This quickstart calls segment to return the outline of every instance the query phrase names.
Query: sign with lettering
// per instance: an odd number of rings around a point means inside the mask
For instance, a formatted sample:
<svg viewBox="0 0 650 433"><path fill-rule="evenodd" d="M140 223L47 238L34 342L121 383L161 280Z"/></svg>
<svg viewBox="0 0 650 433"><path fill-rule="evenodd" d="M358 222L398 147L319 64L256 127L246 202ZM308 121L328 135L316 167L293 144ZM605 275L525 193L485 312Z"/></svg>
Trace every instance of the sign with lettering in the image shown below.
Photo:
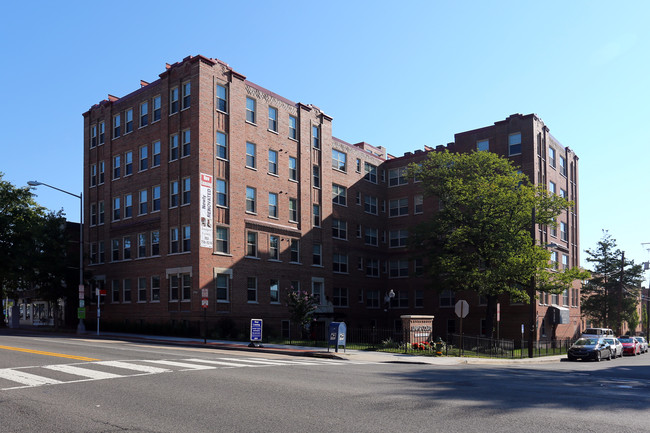
<svg viewBox="0 0 650 433"><path fill-rule="evenodd" d="M213 176L201 172L200 177L200 247L213 249L213 196Z"/></svg>

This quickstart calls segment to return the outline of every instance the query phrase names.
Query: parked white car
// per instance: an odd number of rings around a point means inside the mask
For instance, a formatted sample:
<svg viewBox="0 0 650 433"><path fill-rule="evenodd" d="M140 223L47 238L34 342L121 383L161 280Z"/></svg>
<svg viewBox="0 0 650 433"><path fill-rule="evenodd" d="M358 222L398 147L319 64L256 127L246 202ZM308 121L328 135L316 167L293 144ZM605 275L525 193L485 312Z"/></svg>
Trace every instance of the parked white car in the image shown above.
<svg viewBox="0 0 650 433"><path fill-rule="evenodd" d="M612 354L613 358L623 357L623 346L621 342L615 337L608 337L603 339L611 346Z"/></svg>

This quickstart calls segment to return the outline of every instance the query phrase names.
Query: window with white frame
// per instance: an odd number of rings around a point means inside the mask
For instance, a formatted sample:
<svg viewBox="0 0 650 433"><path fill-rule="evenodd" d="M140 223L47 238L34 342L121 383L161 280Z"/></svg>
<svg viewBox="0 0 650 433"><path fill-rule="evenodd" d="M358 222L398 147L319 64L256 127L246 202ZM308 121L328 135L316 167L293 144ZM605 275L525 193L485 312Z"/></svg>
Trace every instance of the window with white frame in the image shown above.
<svg viewBox="0 0 650 433"><path fill-rule="evenodd" d="M138 281L138 288L137 286L138 294L138 302L145 302L148 300L146 299L147 293L147 278L145 277L139 277L137 281Z"/></svg>
<svg viewBox="0 0 650 433"><path fill-rule="evenodd" d="M346 206L347 204L347 188L340 185L334 184L332 185L333 203L336 204Z"/></svg>
<svg viewBox="0 0 650 433"><path fill-rule="evenodd" d="M246 167L251 168L256 168L256 145L253 143L247 142L246 145Z"/></svg>
<svg viewBox="0 0 650 433"><path fill-rule="evenodd" d="M278 132L278 112L277 108L272 107L268 107L268 128L269 130L274 132Z"/></svg>
<svg viewBox="0 0 650 433"><path fill-rule="evenodd" d="M97 184L97 166L96 164L92 164L90 167L90 187L95 187Z"/></svg>
<svg viewBox="0 0 650 433"><path fill-rule="evenodd" d="M187 225L182 227L182 248L183 252L187 252L191 251L191 230L189 225Z"/></svg>
<svg viewBox="0 0 650 433"><path fill-rule="evenodd" d="M113 200L113 207L112 220L115 221L120 220L121 216L121 201L120 197L115 197Z"/></svg>
<svg viewBox="0 0 650 433"><path fill-rule="evenodd" d="M395 186L404 185L408 183L407 175L407 171L406 167L400 167L398 168L390 169L388 173L389 181L389 186L391 187Z"/></svg>
<svg viewBox="0 0 650 433"><path fill-rule="evenodd" d="M225 133L218 131L216 134L216 150L215 154L217 158L228 159L228 155L227 136Z"/></svg>
<svg viewBox="0 0 650 433"><path fill-rule="evenodd" d="M316 204L315 203L312 207L312 212L313 226L316 227L320 227L321 223L320 209L320 205Z"/></svg>
<svg viewBox="0 0 650 433"><path fill-rule="evenodd" d="M117 114L113 116L113 138L119 138L121 135L121 114Z"/></svg>
<svg viewBox="0 0 650 433"><path fill-rule="evenodd" d="M120 299L120 281L118 280L112 280L112 284L111 291L112 293L111 302L116 303L118 303Z"/></svg>
<svg viewBox="0 0 650 433"><path fill-rule="evenodd" d="M348 273L348 255L343 253L333 253L333 272L340 273Z"/></svg>
<svg viewBox="0 0 650 433"><path fill-rule="evenodd" d="M554 269L558 269L558 252L554 251L552 251L550 260L551 262L551 268Z"/></svg>
<svg viewBox="0 0 650 433"><path fill-rule="evenodd" d="M399 259L395 260L389 260L389 278L403 278L408 277L409 263L408 259Z"/></svg>
<svg viewBox="0 0 650 433"><path fill-rule="evenodd" d="M366 276L371 277L379 277L379 259L373 258L368 258L370 259L366 259L366 263L365 270Z"/></svg>
<svg viewBox="0 0 650 433"><path fill-rule="evenodd" d="M568 241L568 232L567 223L565 222L560 222L560 239L564 241Z"/></svg>
<svg viewBox="0 0 650 433"><path fill-rule="evenodd" d="M149 162L148 151L148 146L141 146L139 150L139 171L143 171L148 169Z"/></svg>
<svg viewBox="0 0 650 433"><path fill-rule="evenodd" d="M272 260L279 260L280 239L279 236L275 235L269 235L269 259Z"/></svg>
<svg viewBox="0 0 650 433"><path fill-rule="evenodd" d="M377 215L378 211L377 206L377 197L376 197L365 195L364 198L364 211L367 213L374 214L372 215Z"/></svg>
<svg viewBox="0 0 650 433"><path fill-rule="evenodd" d="M215 285L217 303L218 302L226 303L229 302L229 274L217 274L215 280Z"/></svg>
<svg viewBox="0 0 650 433"><path fill-rule="evenodd" d="M297 140L297 118L293 116L289 116L289 138L294 139L292 140Z"/></svg>
<svg viewBox="0 0 650 433"><path fill-rule="evenodd" d="M105 261L105 242L102 240L98 242L98 263L104 263Z"/></svg>
<svg viewBox="0 0 650 433"><path fill-rule="evenodd" d="M489 151L489 139L484 139L482 140L478 140L477 143L477 151Z"/></svg>
<svg viewBox="0 0 650 433"><path fill-rule="evenodd" d="M374 165L367 162L364 162L364 170L365 172L364 179L376 184L377 182L377 166Z"/></svg>
<svg viewBox="0 0 650 433"><path fill-rule="evenodd" d="M256 213L256 189L252 187L246 187L246 212L249 213Z"/></svg>
<svg viewBox="0 0 650 433"><path fill-rule="evenodd" d="M298 202L296 198L289 198L289 221L292 222L298 222Z"/></svg>
<svg viewBox="0 0 650 433"><path fill-rule="evenodd" d="M93 148L97 146L97 125L92 125L90 129L90 148Z"/></svg>
<svg viewBox="0 0 650 433"><path fill-rule="evenodd" d="M115 262L120 260L120 240L118 239L112 239L111 242L111 261Z"/></svg>
<svg viewBox="0 0 650 433"><path fill-rule="evenodd" d="M186 82L182 84L182 109L186 109L190 107L191 103L191 84L190 82Z"/></svg>
<svg viewBox="0 0 650 433"><path fill-rule="evenodd" d="M139 233L137 236L137 240L138 246L137 244L138 252L138 258L148 257L147 256L147 234L145 233Z"/></svg>
<svg viewBox="0 0 650 433"><path fill-rule="evenodd" d="M104 161L99 161L98 166L98 185L104 184L105 172L105 165Z"/></svg>
<svg viewBox="0 0 650 433"><path fill-rule="evenodd" d="M312 277L312 295L317 305L324 305L325 301L324 279L317 277Z"/></svg>
<svg viewBox="0 0 650 433"><path fill-rule="evenodd" d="M508 142L509 156L521 154L522 150L521 133L517 132L518 133L509 134L508 138Z"/></svg>
<svg viewBox="0 0 650 433"><path fill-rule="evenodd" d="M300 241L297 239L291 239L290 244L290 262L295 263L300 263Z"/></svg>
<svg viewBox="0 0 650 433"><path fill-rule="evenodd" d="M98 225L100 225L104 224L105 220L105 206L104 201L99 201L98 204Z"/></svg>
<svg viewBox="0 0 650 433"><path fill-rule="evenodd" d="M276 279L270 279L269 287L270 293L270 302L273 303L279 303L280 299L279 298L279 281Z"/></svg>
<svg viewBox="0 0 650 433"><path fill-rule="evenodd" d="M129 151L125 153L124 164L124 176L128 176L132 174L133 172L133 151Z"/></svg>
<svg viewBox="0 0 650 433"><path fill-rule="evenodd" d="M153 142L152 147L152 167L155 167L160 166L161 160L161 142L158 140Z"/></svg>
<svg viewBox="0 0 650 433"><path fill-rule="evenodd" d="M126 194L124 197L124 213L123 218L131 218L133 214L132 215L133 207L133 199L132 194Z"/></svg>
<svg viewBox="0 0 650 433"><path fill-rule="evenodd" d="M419 214L423 213L423 195L415 195L414 198L414 214Z"/></svg>
<svg viewBox="0 0 650 433"><path fill-rule="evenodd" d="M378 244L378 229L374 228L366 228L365 231L365 239L364 237L365 244L375 246L379 245Z"/></svg>
<svg viewBox="0 0 650 433"><path fill-rule="evenodd" d="M169 250L170 254L172 254L179 253L180 249L179 240L179 229L176 227L174 227L170 229L170 246Z"/></svg>
<svg viewBox="0 0 650 433"><path fill-rule="evenodd" d="M562 156L560 156L559 159L559 168L560 174L566 177L567 173L567 169L566 158Z"/></svg>
<svg viewBox="0 0 650 433"><path fill-rule="evenodd" d="M390 230L389 235L389 245L391 248L400 247L404 247L407 245L408 237L408 229L398 229L394 230Z"/></svg>
<svg viewBox="0 0 650 433"><path fill-rule="evenodd" d="M114 180L120 178L121 174L121 156L117 155L113 157L113 175L112 179Z"/></svg>
<svg viewBox="0 0 650 433"><path fill-rule="evenodd" d="M320 176L320 167L317 165L313 165L312 173L313 183L313 187L315 188L319 188L321 187Z"/></svg>
<svg viewBox="0 0 650 433"><path fill-rule="evenodd" d="M191 179L188 177L184 178L183 178L181 182L182 186L181 205L186 205L190 204L191 198Z"/></svg>
<svg viewBox="0 0 650 433"><path fill-rule="evenodd" d="M122 247L122 259L125 260L131 259L131 238L127 236L128 237L123 237Z"/></svg>
<svg viewBox="0 0 650 433"><path fill-rule="evenodd" d="M455 294L453 291L449 290L444 290L440 292L439 297L439 303L440 307L452 307L456 304Z"/></svg>
<svg viewBox="0 0 650 433"><path fill-rule="evenodd" d="M342 239L347 239L347 222L343 220L336 218L332 218L332 234L333 238Z"/></svg>
<svg viewBox="0 0 650 433"><path fill-rule="evenodd" d="M247 302L254 303L258 302L257 301L257 278L255 277L247 277Z"/></svg>
<svg viewBox="0 0 650 433"><path fill-rule="evenodd" d="M127 109L125 113L125 134L127 134L133 131L133 109Z"/></svg>
<svg viewBox="0 0 650 433"><path fill-rule="evenodd" d="M268 171L270 174L277 175L278 173L278 152L273 150L269 150L268 153Z"/></svg>
<svg viewBox="0 0 650 433"><path fill-rule="evenodd" d="M146 101L140 104L140 121L139 125L141 128L147 126L149 122L149 106L148 101Z"/></svg>
<svg viewBox="0 0 650 433"><path fill-rule="evenodd" d="M161 97L162 96L158 95L153 98L153 112L152 123L155 122L159 121L161 118Z"/></svg>
<svg viewBox="0 0 650 433"><path fill-rule="evenodd" d="M144 189L146 190L143 190L139 191L139 215L143 215L147 213L148 213L148 190Z"/></svg>
<svg viewBox="0 0 650 433"><path fill-rule="evenodd" d="M390 299L390 308L409 308L409 301L408 290L399 290L395 292L395 296Z"/></svg>
<svg viewBox="0 0 650 433"><path fill-rule="evenodd" d="M157 230L155 230L151 232L150 240L151 252L151 256L159 256L160 254L160 232Z"/></svg>
<svg viewBox="0 0 650 433"><path fill-rule="evenodd" d="M296 181L298 180L298 176L297 159L294 157L289 156L289 180Z"/></svg>
<svg viewBox="0 0 650 433"><path fill-rule="evenodd" d="M179 204L179 181L175 180L174 180L170 182L170 190L169 188L170 195L169 206L170 208L177 207Z"/></svg>
<svg viewBox="0 0 650 433"><path fill-rule="evenodd" d="M170 116L178 112L179 108L179 92L178 87L175 87L171 89L170 88L169 107Z"/></svg>
<svg viewBox="0 0 650 433"><path fill-rule="evenodd" d="M320 130L318 126L312 126L312 144L315 149L320 149Z"/></svg>
<svg viewBox="0 0 650 433"><path fill-rule="evenodd" d="M549 155L549 163L550 167L555 168L556 166L556 150L552 147L549 146L548 157Z"/></svg>
<svg viewBox="0 0 650 433"><path fill-rule="evenodd" d="M562 269L564 270L569 269L569 256L565 254L563 254L562 257Z"/></svg>
<svg viewBox="0 0 650 433"><path fill-rule="evenodd" d="M347 171L346 160L347 156L346 153L340 151L332 148L332 168L338 170L345 172Z"/></svg>
<svg viewBox="0 0 650 433"><path fill-rule="evenodd" d="M174 134L170 135L170 147L169 160L170 162L178 159L179 157L179 134Z"/></svg>
<svg viewBox="0 0 650 433"><path fill-rule="evenodd" d="M215 179L215 195L216 193L215 202L216 206L221 207L228 207L227 194L227 182L223 179Z"/></svg>
<svg viewBox="0 0 650 433"><path fill-rule="evenodd" d="M550 181L549 182L549 192L552 194L556 194L556 184L554 182Z"/></svg>
<svg viewBox="0 0 650 433"><path fill-rule="evenodd" d="M349 296L347 288L341 288L333 287L333 295L332 302L333 306L338 307L348 307L349 303Z"/></svg>
<svg viewBox="0 0 650 433"><path fill-rule="evenodd" d="M185 274L181 274L182 290L182 300L185 301L189 301L191 298L191 278L189 274L187 273L183 273Z"/></svg>
<svg viewBox="0 0 650 433"><path fill-rule="evenodd" d="M227 91L226 87L221 85L217 85L216 94L216 109L219 111L226 113L227 111Z"/></svg>
<svg viewBox="0 0 650 433"><path fill-rule="evenodd" d="M313 245L312 252L312 264L316 266L322 266L322 245L318 243L314 243Z"/></svg>
<svg viewBox="0 0 650 433"><path fill-rule="evenodd" d="M98 145L103 145L105 142L105 123L104 121L100 121L98 125L98 130L99 136Z"/></svg>
<svg viewBox="0 0 650 433"><path fill-rule="evenodd" d="M95 203L91 203L90 208L90 226L95 226L97 223L97 204Z"/></svg>
<svg viewBox="0 0 650 433"><path fill-rule="evenodd" d="M246 238L247 240L247 245L246 256L251 257L257 257L257 245L258 233L253 231L249 231Z"/></svg>
<svg viewBox="0 0 650 433"><path fill-rule="evenodd" d="M216 252L223 254L229 254L229 229L225 227L217 227L216 232Z"/></svg>
<svg viewBox="0 0 650 433"><path fill-rule="evenodd" d="M152 187L152 212L155 212L160 211L161 207L161 187L159 186L156 186Z"/></svg>
<svg viewBox="0 0 650 433"><path fill-rule="evenodd" d="M191 134L189 129L185 129L187 130L182 131L181 135L182 139L182 157L186 157L190 155L191 149Z"/></svg>
<svg viewBox="0 0 650 433"><path fill-rule="evenodd" d="M415 293L415 307L418 308L424 307L424 291L422 290L416 290Z"/></svg>
<svg viewBox="0 0 650 433"><path fill-rule="evenodd" d="M179 288L180 284L179 277L177 274L173 274L169 276L169 301L172 301L177 302L179 299Z"/></svg>
<svg viewBox="0 0 650 433"><path fill-rule="evenodd" d="M367 290L366 293L366 307L369 308L379 308L380 304L380 297L379 290Z"/></svg>
<svg viewBox="0 0 650 433"><path fill-rule="evenodd" d="M246 121L250 123L255 124L256 120L256 102L253 98L246 97Z"/></svg>
<svg viewBox="0 0 650 433"><path fill-rule="evenodd" d="M408 208L408 197L403 197L405 198L393 199L389 200L389 217L396 217L401 216L408 215L409 211Z"/></svg>

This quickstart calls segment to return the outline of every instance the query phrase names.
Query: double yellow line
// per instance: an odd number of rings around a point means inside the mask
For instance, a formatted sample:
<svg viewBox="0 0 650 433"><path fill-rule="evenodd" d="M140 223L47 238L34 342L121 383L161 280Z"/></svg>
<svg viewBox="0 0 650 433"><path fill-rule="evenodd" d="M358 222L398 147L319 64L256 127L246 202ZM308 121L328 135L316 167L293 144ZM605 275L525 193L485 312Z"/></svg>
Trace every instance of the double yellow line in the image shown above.
<svg viewBox="0 0 650 433"><path fill-rule="evenodd" d="M21 348L6 346L0 346L0 349L15 351L28 353L41 355L72 359L76 360L85 361L99 361L99 359L85 357L79 356L62 354L58 353L49 352L34 350Z"/></svg>

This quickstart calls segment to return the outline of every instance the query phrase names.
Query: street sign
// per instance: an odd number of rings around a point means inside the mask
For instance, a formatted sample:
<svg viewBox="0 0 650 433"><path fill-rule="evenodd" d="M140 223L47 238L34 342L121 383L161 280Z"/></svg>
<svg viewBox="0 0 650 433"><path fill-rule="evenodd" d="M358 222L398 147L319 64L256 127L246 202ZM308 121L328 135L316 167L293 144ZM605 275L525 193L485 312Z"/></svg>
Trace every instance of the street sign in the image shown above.
<svg viewBox="0 0 650 433"><path fill-rule="evenodd" d="M455 305L455 311L456 315L460 318L464 318L468 315L469 311L469 306L466 300L459 300Z"/></svg>
<svg viewBox="0 0 650 433"><path fill-rule="evenodd" d="M85 312L86 314L85 308L78 308L78 319L85 319Z"/></svg>
<svg viewBox="0 0 650 433"><path fill-rule="evenodd" d="M202 308L208 308L208 298L202 298L201 304Z"/></svg>
<svg viewBox="0 0 650 433"><path fill-rule="evenodd" d="M208 289L206 288L201 289L202 291L202 298L208 298Z"/></svg>
<svg viewBox="0 0 650 433"><path fill-rule="evenodd" d="M261 342L262 340L262 336L263 320L261 319L251 319L250 332L250 341L253 342Z"/></svg>
<svg viewBox="0 0 650 433"><path fill-rule="evenodd" d="M497 303L497 322L500 322L500 303Z"/></svg>

